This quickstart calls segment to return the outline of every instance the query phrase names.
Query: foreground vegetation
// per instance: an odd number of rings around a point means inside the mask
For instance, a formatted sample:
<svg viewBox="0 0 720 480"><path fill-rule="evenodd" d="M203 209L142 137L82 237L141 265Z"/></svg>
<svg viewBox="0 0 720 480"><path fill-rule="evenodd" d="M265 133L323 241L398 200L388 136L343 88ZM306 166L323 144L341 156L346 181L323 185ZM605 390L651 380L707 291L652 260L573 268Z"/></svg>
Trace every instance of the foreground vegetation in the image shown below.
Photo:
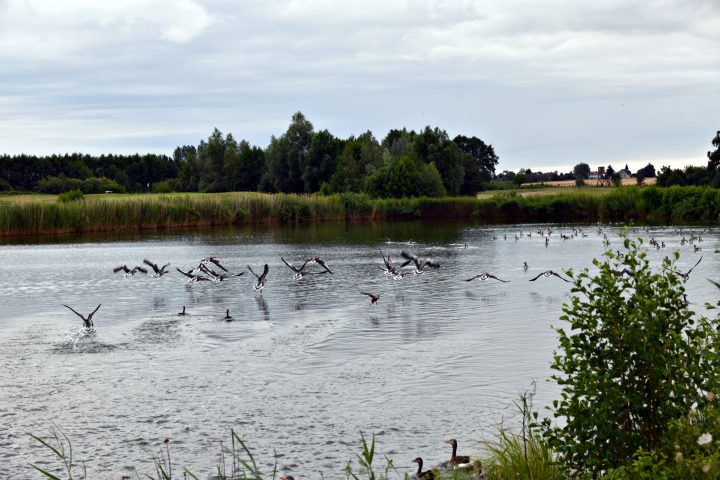
<svg viewBox="0 0 720 480"><path fill-rule="evenodd" d="M0 202L0 236L26 236L67 233L149 230L257 223L292 223L337 221L458 219L485 223L566 222L710 223L720 222L720 190L707 187L625 187L613 189L596 189L523 196L510 191L483 198L469 197L378 199L362 194L342 194L326 195L239 193L209 194L83 195L80 191L69 192L59 197L43 196L1 197Z"/></svg>
<svg viewBox="0 0 720 480"><path fill-rule="evenodd" d="M548 407L551 417L544 418L531 407L531 395L523 395L518 405L523 419L520 432L512 433L500 428L495 440L488 441L480 458L466 468L452 469L442 466L433 469L435 478L459 480L587 480L720 479L720 378L720 314L713 319L694 314L685 298L684 277L676 272L677 253L657 268L651 268L641 240L624 239L624 252L607 251L602 258L593 261L596 273L567 271L573 282L573 297L563 308L567 328L558 328L559 344L552 366L555 380L562 388L561 398ZM223 480L276 479L277 462L268 476L261 472L250 450L233 431L229 448L223 448L216 478ZM361 435L362 453L346 464L345 478L377 480L402 478L391 459L385 457L385 466L377 466L374 437L370 443ZM48 439L31 436L59 458L69 480L75 464L70 441L54 429ZM173 476L168 439L153 462L155 475L144 475L148 479L171 480ZM57 479L61 477L35 464L30 465L46 478ZM188 470L176 471L175 478L198 478ZM80 463L84 479L88 479L84 463ZM705 306L710 310L720 308L720 303Z"/></svg>

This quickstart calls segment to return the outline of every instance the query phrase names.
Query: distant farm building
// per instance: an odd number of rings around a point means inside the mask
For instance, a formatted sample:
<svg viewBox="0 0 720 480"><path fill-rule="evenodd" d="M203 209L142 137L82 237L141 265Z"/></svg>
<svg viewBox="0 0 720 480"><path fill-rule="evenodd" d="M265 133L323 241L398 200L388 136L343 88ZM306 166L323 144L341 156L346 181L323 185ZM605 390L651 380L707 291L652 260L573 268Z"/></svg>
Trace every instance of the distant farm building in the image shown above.
<svg viewBox="0 0 720 480"><path fill-rule="evenodd" d="M605 168L603 167L598 167L597 171L591 171L588 178L591 180L596 180L603 179L605 176Z"/></svg>

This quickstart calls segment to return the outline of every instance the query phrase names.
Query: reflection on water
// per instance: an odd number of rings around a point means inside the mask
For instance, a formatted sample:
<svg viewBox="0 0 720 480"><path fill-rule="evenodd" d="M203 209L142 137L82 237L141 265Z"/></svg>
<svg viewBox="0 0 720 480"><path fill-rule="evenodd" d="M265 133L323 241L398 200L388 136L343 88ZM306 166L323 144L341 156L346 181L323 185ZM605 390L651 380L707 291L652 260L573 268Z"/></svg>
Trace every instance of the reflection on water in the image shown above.
<svg viewBox="0 0 720 480"><path fill-rule="evenodd" d="M513 400L535 380L547 379L556 338L550 324L558 324L562 306L570 297L570 285L554 277L527 282L543 270L591 267L590 260L603 252L603 237L594 226L564 242L573 229L556 227L547 247L536 226L471 227L455 224L400 223L355 225L340 223L283 228L267 227L117 236L86 236L71 244L66 237L1 246L0 331L0 458L12 477L27 475L27 461L42 458L24 432L45 433L52 421L73 439L74 457L86 459L93 477L119 476L132 464L149 471L148 460L165 436L171 437L174 462L207 475L216 461L220 443L234 427L262 459L270 461L275 448L282 468L305 478L338 478L345 462L358 451L359 431L378 434L379 451L390 453L399 467L411 468L410 460L419 454L433 465L449 455L442 438L457 437L466 451L502 418L511 423L515 417ZM395 280L383 275L381 251L398 263L403 249L440 262L441 268ZM707 280L718 272L718 256L707 253L686 285L691 305L699 309L718 294ZM686 271L703 253L680 243L681 233L659 227L641 233L666 243L666 249L647 249L655 266L673 250L681 250L680 270ZM231 273L248 272L222 282L189 283L174 268L189 269L209 255L218 256ZM160 264L170 262L172 272L159 278L138 274L129 279L111 272L120 263L138 264L146 257ZM296 262L319 254L335 274L309 275L297 281L279 256ZM85 312L102 302L103 307L94 317L96 333L84 335L80 320L61 305L65 303ZM254 280L246 265L270 265L267 285L261 295L253 291ZM539 381L536 403L546 404L558 395L555 384ZM699 232L704 253L718 247L717 234ZM622 248L617 228L605 228L611 249ZM487 271L510 282L463 280ZM384 293L375 306L360 291ZM222 320L228 308L235 321Z"/></svg>

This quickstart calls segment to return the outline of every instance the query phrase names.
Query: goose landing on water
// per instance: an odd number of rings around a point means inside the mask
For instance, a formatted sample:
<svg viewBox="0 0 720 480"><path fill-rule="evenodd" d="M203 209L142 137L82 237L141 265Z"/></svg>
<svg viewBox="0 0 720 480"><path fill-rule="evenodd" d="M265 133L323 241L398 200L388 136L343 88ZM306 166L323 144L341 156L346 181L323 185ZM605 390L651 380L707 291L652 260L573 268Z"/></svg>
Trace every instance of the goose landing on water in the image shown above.
<svg viewBox="0 0 720 480"><path fill-rule="evenodd" d="M430 259L425 259L424 261L420 261L417 256L414 255L405 250L401 251L401 256L406 259L414 262L416 266L414 273L417 274L423 274L425 267L438 268L440 267L440 264Z"/></svg>
<svg viewBox="0 0 720 480"><path fill-rule="evenodd" d="M249 271L256 277L257 281L256 285L254 286L254 290L261 293L264 288L269 270L269 265L265 263L263 272L261 275L257 275L248 264Z"/></svg>
<svg viewBox="0 0 720 480"><path fill-rule="evenodd" d="M171 264L169 262L161 267L147 259L142 260L146 265L150 266L153 270L154 271L153 278L158 278L168 273L167 267Z"/></svg>
<svg viewBox="0 0 720 480"><path fill-rule="evenodd" d="M375 305L383 294L384 293L375 294L367 292L360 291L360 293L369 297L370 297L370 303L371 305Z"/></svg>
<svg viewBox="0 0 720 480"><path fill-rule="evenodd" d="M93 315L96 313L101 306L101 304L98 305L95 310L86 317L76 311L71 307L67 305L63 304L63 305L77 315L83 320L84 328L87 330L91 330L94 328L94 324L92 320Z"/></svg>
<svg viewBox="0 0 720 480"><path fill-rule="evenodd" d="M176 270L185 276L188 277L188 283L195 283L199 281L209 281L209 278L196 274L192 273L195 270L191 270L187 272L182 271L178 268L176 268Z"/></svg>
<svg viewBox="0 0 720 480"><path fill-rule="evenodd" d="M134 276L135 273L139 271L140 272L146 274L147 270L144 268L140 266L136 266L132 269L129 269L126 265L122 265L113 269L113 272L116 273L120 271L124 271L125 272L124 276L127 278Z"/></svg>

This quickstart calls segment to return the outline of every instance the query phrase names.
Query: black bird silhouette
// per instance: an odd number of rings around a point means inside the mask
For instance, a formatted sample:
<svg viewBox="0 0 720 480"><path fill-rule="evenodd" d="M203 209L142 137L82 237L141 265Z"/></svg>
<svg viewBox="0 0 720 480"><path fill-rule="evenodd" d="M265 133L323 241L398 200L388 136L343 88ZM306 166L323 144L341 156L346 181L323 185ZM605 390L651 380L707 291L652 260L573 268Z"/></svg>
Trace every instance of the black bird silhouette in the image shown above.
<svg viewBox="0 0 720 480"><path fill-rule="evenodd" d="M414 262L416 266L414 273L417 274L424 274L424 267L439 268L440 264L430 259L426 259L422 261L416 256L412 254L405 250L401 251L401 256L406 259Z"/></svg>
<svg viewBox="0 0 720 480"><path fill-rule="evenodd" d="M226 273L220 273L210 268L205 264L201 263L198 268L202 272L209 276L209 279L216 283L218 283L232 276L242 276L245 272L239 272L241 273L231 275Z"/></svg>
<svg viewBox="0 0 720 480"><path fill-rule="evenodd" d="M226 310L226 316L225 314L224 320L229 321L233 320L233 318L229 313L229 309Z"/></svg>
<svg viewBox="0 0 720 480"><path fill-rule="evenodd" d="M361 294L369 296L371 305L373 305L377 303L379 299L383 294L384 293L375 294L367 292L360 291Z"/></svg>
<svg viewBox="0 0 720 480"><path fill-rule="evenodd" d="M169 262L161 267L147 259L142 260L144 263L152 268L154 272L153 277L156 278L163 276L163 275L168 273L170 272L166 269L170 264Z"/></svg>
<svg viewBox="0 0 720 480"><path fill-rule="evenodd" d="M182 316L186 315L186 308L187 307L183 306L182 311L177 314L178 316Z"/></svg>
<svg viewBox="0 0 720 480"><path fill-rule="evenodd" d="M695 265L686 272L685 273L675 270L664 267L665 269L670 271L670 272L674 273L682 278L686 281L689 279L689 276L692 271L701 261L703 257L701 256L700 258Z"/></svg>
<svg viewBox="0 0 720 480"><path fill-rule="evenodd" d="M132 269L128 269L127 265L123 265L113 269L113 272L116 273L120 271L124 271L125 273L125 277L130 277L134 275L138 271L145 274L148 273L146 269L140 266L136 266Z"/></svg>
<svg viewBox="0 0 720 480"><path fill-rule="evenodd" d="M467 283L476 279L481 279L479 280L484 281L490 278L493 279L497 280L504 283L508 283L510 281L503 280L487 272L485 272L465 280Z"/></svg>
<svg viewBox="0 0 720 480"><path fill-rule="evenodd" d="M257 275L248 264L248 268L252 274L256 277L257 281L256 285L254 286L254 290L262 293L263 288L264 288L269 270L268 264L265 264L263 273L261 275Z"/></svg>
<svg viewBox="0 0 720 480"><path fill-rule="evenodd" d="M101 304L98 305L95 310L86 317L76 311L71 307L67 305L62 304L67 308L80 317L83 321L84 327L89 330L93 328L94 324L92 320L93 315L96 313L101 306Z"/></svg>
<svg viewBox="0 0 720 480"><path fill-rule="evenodd" d="M551 270L547 270L547 271L541 273L532 279L528 280L531 281L535 281L539 278L544 276L545 277L555 276L566 282L570 282L570 280L568 280L563 277L557 273Z"/></svg>
<svg viewBox="0 0 720 480"><path fill-rule="evenodd" d="M432 471L428 470L424 472L422 470L423 461L421 457L417 457L411 461L418 464L418 469L414 477L418 480L434 480L434 475Z"/></svg>
<svg viewBox="0 0 720 480"><path fill-rule="evenodd" d="M400 269L404 268L404 267L413 262L413 260L407 260L397 267L393 265L391 258L388 254L387 258L381 251L381 254L386 268L378 267L384 271L386 276L394 277L398 275Z"/></svg>
<svg viewBox="0 0 720 480"><path fill-rule="evenodd" d="M178 268L176 268L176 270L185 276L188 277L188 283L194 283L198 281L209 281L210 279L201 275L196 274L192 273L195 269L192 269L187 272L182 271Z"/></svg>

